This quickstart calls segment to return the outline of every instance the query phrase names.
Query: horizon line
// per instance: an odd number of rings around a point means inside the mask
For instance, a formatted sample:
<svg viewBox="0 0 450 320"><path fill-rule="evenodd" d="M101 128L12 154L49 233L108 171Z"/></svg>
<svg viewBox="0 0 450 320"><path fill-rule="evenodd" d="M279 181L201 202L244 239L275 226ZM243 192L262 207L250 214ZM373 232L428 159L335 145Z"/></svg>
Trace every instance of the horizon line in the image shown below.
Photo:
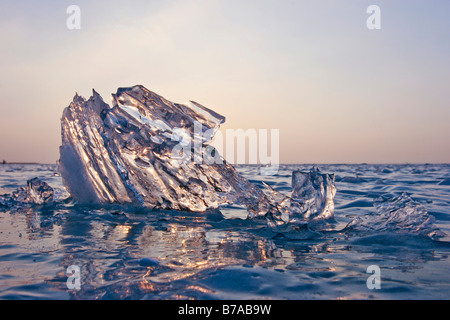
<svg viewBox="0 0 450 320"><path fill-rule="evenodd" d="M278 163L278 165L450 165L450 162L302 162L296 163L288 162L286 163ZM20 164L21 165L57 165L58 160L54 163L38 162L21 162L23 161L15 162L9 162L5 161L4 163L0 162L0 165ZM227 162L229 164L236 166L261 166L274 165L272 164L235 164Z"/></svg>

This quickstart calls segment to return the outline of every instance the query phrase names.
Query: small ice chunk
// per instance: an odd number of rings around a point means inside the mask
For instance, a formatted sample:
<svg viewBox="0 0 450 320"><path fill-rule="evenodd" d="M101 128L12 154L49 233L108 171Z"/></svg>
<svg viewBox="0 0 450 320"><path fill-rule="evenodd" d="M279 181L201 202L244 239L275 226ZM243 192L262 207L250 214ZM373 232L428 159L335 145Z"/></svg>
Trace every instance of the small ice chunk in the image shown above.
<svg viewBox="0 0 450 320"><path fill-rule="evenodd" d="M333 219L334 217L334 197L336 193L336 188L334 182L334 175L326 174L322 174L318 168L313 168L308 172L294 171L292 174L292 187L293 189L290 202L290 222L315 222Z"/></svg>
<svg viewBox="0 0 450 320"><path fill-rule="evenodd" d="M0 197L0 206L6 207L10 207L20 205L44 205L53 203L54 194L54 190L46 183L37 178L32 179L27 181L27 186L18 188L17 190L12 193L12 195L6 194Z"/></svg>
<svg viewBox="0 0 450 320"><path fill-rule="evenodd" d="M434 225L435 218L427 212L426 208L420 203L414 200L408 194L404 193L397 197L387 196L378 198L373 202L376 209L376 213L366 215L356 218L347 225L345 229L362 232L371 233L391 232L412 234L429 237L433 239L446 236L441 230Z"/></svg>
<svg viewBox="0 0 450 320"><path fill-rule="evenodd" d="M37 178L32 179L27 181L27 188L20 188L15 192L13 193L12 197L13 201L21 203L34 204L40 205L44 204L48 204L53 202L54 190L46 183Z"/></svg>

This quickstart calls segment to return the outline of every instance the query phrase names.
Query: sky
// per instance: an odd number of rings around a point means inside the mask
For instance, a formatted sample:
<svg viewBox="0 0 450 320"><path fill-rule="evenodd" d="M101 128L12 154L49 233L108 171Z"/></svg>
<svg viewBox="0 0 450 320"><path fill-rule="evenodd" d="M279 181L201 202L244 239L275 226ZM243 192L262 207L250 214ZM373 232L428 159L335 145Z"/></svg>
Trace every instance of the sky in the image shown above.
<svg viewBox="0 0 450 320"><path fill-rule="evenodd" d="M140 84L172 101L180 103L193 100L225 116L227 120L220 129L279 129L279 159L281 163L450 163L450 34L450 1L380 0L225 0L37 1L19 1L1 0L0 12L0 158L10 162L32 162L55 163L59 158L59 147L61 143L60 120L64 108L68 106L76 92L88 99L94 87L107 103L117 88ZM66 12L68 5L78 5L81 10L79 30L68 30L66 22L70 15ZM370 5L379 5L381 29L370 30L365 23L370 16L366 11Z"/></svg>

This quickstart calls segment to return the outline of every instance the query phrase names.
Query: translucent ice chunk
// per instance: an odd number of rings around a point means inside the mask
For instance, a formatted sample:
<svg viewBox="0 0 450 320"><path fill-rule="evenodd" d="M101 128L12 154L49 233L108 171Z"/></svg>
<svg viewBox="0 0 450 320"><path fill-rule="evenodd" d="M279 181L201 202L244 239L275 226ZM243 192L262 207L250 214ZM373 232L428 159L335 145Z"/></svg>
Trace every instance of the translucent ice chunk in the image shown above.
<svg viewBox="0 0 450 320"><path fill-rule="evenodd" d="M7 194L0 197L0 206L9 207L25 204L40 205L48 204L53 203L54 191L46 182L44 182L37 178L32 179L27 181L27 185L26 188L22 187L18 188L12 195Z"/></svg>
<svg viewBox="0 0 450 320"><path fill-rule="evenodd" d="M334 197L336 193L336 188L334 184L334 175L326 174L322 174L317 168L313 168L308 172L294 171L292 175L292 187L293 189L290 202L290 222L315 222L329 220L334 217Z"/></svg>
<svg viewBox="0 0 450 320"><path fill-rule="evenodd" d="M95 90L89 101L76 95L70 105L65 109L61 120L62 132L62 145L60 149L60 171L65 185L72 197L80 203L90 203L103 204L107 203L130 204L144 207L195 211L200 212L226 204L232 203L246 206L251 216L260 216L277 210L277 204L259 188L237 173L235 169L225 161L209 143L225 118L211 110L195 102L190 102L184 105L171 102L139 85L128 88L120 88L113 96L113 108L109 107ZM193 157L185 155L208 155L219 161L198 161Z"/></svg>
<svg viewBox="0 0 450 320"><path fill-rule="evenodd" d="M381 197L374 201L374 205L376 209L376 213L363 216L355 219L347 225L346 229L356 230L362 232L373 232L377 233L384 232L393 232L413 234L429 237L433 239L441 237L446 235L441 230L434 225L435 218L429 214L424 206L420 203L414 200L407 194L404 193L397 197Z"/></svg>

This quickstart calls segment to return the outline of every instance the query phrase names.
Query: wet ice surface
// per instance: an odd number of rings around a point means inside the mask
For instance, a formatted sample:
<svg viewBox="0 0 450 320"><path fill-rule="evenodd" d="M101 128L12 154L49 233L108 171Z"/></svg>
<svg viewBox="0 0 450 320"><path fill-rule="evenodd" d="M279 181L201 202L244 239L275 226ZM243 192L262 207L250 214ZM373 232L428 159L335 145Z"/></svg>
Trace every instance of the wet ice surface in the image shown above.
<svg viewBox="0 0 450 320"><path fill-rule="evenodd" d="M319 232L306 228L278 233L268 227L264 219L246 220L247 210L232 206L207 214L177 211L135 209L116 206L110 207L80 206L64 200L67 196L55 165L2 165L0 169L0 194L13 192L26 185L26 181L37 177L54 188L56 205L0 210L0 299L38 298L77 299L304 299L424 299L449 298L450 209L450 187L444 182L450 180L450 165L319 165L322 173L334 173L337 189L334 206L335 222ZM238 166L238 172L255 184L263 188L263 180L276 190L290 194L292 170L310 171L311 165L283 165L276 176L262 177L257 166ZM406 208L414 207L412 218L399 228L390 227L383 215L380 204L373 206L376 199L401 196L404 192L412 199L402 202ZM77 264L81 270L81 291L69 290L66 285L66 268ZM381 290L368 290L366 268L377 264L381 270ZM428 216L435 219L432 225L448 235L435 240L413 230L428 228ZM344 228L358 217L363 222L355 231ZM405 217L400 210L393 217Z"/></svg>

